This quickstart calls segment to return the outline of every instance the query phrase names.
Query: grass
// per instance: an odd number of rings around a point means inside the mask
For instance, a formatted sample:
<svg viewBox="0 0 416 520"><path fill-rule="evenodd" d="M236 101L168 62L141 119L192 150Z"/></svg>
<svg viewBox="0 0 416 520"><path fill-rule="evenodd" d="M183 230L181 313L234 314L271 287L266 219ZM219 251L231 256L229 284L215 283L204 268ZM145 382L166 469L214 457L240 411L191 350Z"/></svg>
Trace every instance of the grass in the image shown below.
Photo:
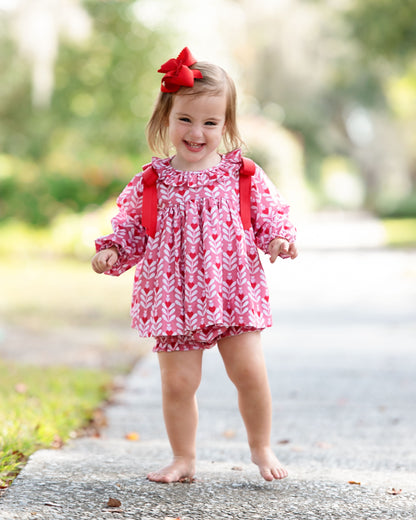
<svg viewBox="0 0 416 520"><path fill-rule="evenodd" d="M0 413L0 489L8 487L32 453L41 448L58 448L92 419L95 411L111 392L111 383L115 375L128 371L136 360L147 351L136 336L130 338L130 306L133 270L119 278L99 276L91 270L89 259L93 254L93 240L89 238L78 258L74 257L69 242L62 245L62 239L69 240L67 230L63 229L36 230L22 224L0 225L0 233L3 239L0 248ZM85 226L83 221L77 227L80 237Z"/></svg>
<svg viewBox="0 0 416 520"><path fill-rule="evenodd" d="M403 218L401 219L383 219L382 222L386 232L387 244L394 247L416 247L416 218Z"/></svg>
<svg viewBox="0 0 416 520"><path fill-rule="evenodd" d="M22 468L31 454L41 448L58 448L90 421L96 409L110 394L114 376L128 371L136 360L147 351L135 335L131 341L122 335L130 332L129 311L133 271L120 278L96 275L88 262L27 252L0 256L1 287L0 294L0 488L7 488ZM16 333L20 339L15 341Z"/></svg>
<svg viewBox="0 0 416 520"><path fill-rule="evenodd" d="M49 368L29 366L0 362L0 488L8 487L32 453L40 448L58 448L92 419L94 411L108 396L111 388L111 375L103 371L82 369L49 367Z"/></svg>

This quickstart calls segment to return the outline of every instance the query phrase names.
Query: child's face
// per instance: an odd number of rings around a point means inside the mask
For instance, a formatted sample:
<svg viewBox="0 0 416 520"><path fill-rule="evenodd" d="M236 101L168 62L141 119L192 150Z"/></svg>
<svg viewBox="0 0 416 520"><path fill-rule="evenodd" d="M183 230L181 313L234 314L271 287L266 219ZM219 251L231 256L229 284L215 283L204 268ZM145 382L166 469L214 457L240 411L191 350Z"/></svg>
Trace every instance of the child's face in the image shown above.
<svg viewBox="0 0 416 520"><path fill-rule="evenodd" d="M176 156L174 160L174 168L182 170L202 170L215 166L219 161L217 150L221 142L225 126L226 98L225 94L217 96L201 94L197 96L187 95L175 95L172 108L169 117L169 138L176 151Z"/></svg>

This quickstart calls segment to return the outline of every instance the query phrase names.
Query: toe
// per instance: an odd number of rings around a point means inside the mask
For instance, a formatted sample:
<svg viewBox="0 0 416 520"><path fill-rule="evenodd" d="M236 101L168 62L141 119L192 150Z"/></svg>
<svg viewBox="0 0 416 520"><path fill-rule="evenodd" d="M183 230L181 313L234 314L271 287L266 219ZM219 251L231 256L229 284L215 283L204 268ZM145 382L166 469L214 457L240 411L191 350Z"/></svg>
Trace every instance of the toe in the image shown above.
<svg viewBox="0 0 416 520"><path fill-rule="evenodd" d="M267 481L273 481L275 477L274 476L272 472L271 472L269 468L260 468L260 472L263 478Z"/></svg>
<svg viewBox="0 0 416 520"><path fill-rule="evenodd" d="M279 479L281 478L280 473L278 468L273 468L271 471L272 474L274 479Z"/></svg>
<svg viewBox="0 0 416 520"><path fill-rule="evenodd" d="M288 476L288 473L286 469L282 468L276 468L275 470L275 474L277 479L282 479Z"/></svg>
<svg viewBox="0 0 416 520"><path fill-rule="evenodd" d="M154 482L167 483L169 482L169 479L164 475L158 472L152 472L147 475L147 479Z"/></svg>

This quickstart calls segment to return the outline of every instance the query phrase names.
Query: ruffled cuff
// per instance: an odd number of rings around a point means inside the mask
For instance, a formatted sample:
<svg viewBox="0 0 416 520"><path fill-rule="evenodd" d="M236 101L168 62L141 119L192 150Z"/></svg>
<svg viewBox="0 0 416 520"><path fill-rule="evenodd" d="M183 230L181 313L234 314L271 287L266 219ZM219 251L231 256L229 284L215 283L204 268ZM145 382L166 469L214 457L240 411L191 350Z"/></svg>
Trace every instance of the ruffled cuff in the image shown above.
<svg viewBox="0 0 416 520"><path fill-rule="evenodd" d="M115 236L113 234L98 238L95 242L96 251L98 252L102 250L107 249L111 247L116 247L118 252L118 259L116 263L112 267L112 268L105 272L106 275L119 276L128 270L139 262L142 256L141 254L129 255L124 249L122 244L117 242Z"/></svg>
<svg viewBox="0 0 416 520"><path fill-rule="evenodd" d="M271 241L276 238L282 238L286 240L290 243L294 243L296 240L296 228L286 217L280 221L276 222L265 222L262 227L259 231L256 236L256 243L257 247L263 251L264 253L269 254L268 247Z"/></svg>

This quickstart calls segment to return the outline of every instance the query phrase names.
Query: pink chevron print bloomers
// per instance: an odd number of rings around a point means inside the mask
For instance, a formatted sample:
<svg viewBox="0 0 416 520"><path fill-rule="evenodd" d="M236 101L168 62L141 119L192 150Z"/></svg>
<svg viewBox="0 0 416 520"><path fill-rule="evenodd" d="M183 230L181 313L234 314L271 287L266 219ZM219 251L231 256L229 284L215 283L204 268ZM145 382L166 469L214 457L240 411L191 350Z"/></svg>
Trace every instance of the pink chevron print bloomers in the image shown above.
<svg viewBox="0 0 416 520"><path fill-rule="evenodd" d="M142 223L143 173L137 174L122 192L117 201L119 212L112 222L114 233L96 240L97 251L116 245L119 253L119 260L106 274L118 276L137 263L131 308L132 326L144 337L155 337L157 341L154 351L188 350L213 347L219 338L271 326L271 313L267 286L257 247L267 253L268 245L272 239L279 237L295 242L295 229L288 219L289 209L259 166L252 178L251 197L251 228L244 231L240 215L239 174L242 158L240 149L224 154L216 167L201 171L179 171L172 168L170 159L153 158L152 165L157 175L157 226L154 238L148 237Z"/></svg>

